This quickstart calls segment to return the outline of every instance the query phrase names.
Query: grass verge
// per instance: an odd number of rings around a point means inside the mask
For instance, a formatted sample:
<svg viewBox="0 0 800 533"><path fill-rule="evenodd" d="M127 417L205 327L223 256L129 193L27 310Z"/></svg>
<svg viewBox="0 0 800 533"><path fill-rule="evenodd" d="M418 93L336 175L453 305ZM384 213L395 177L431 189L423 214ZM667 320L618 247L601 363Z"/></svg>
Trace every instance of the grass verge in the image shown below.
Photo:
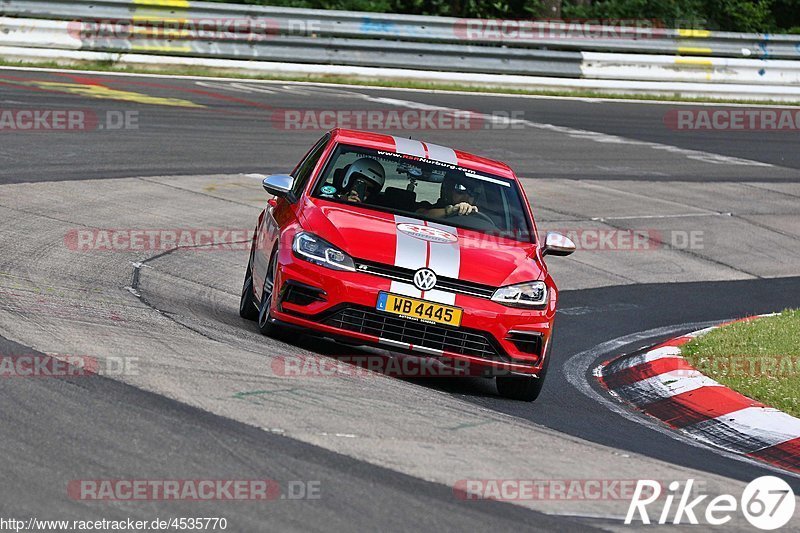
<svg viewBox="0 0 800 533"><path fill-rule="evenodd" d="M682 354L694 367L715 380L747 396L795 416L800 416L800 309L784 311L777 315L733 324L719 328L693 340L682 347Z"/></svg>
<svg viewBox="0 0 800 533"><path fill-rule="evenodd" d="M160 67L119 65L111 61L82 61L66 64L56 61L14 61L0 58L0 66L20 67L56 68L70 70L88 70L100 72L117 72L137 74L155 74L280 81L294 81L394 88L498 94L610 99L667 102L727 103L763 106L767 105L800 106L800 102L767 102L758 100L687 97L679 95L619 94L585 90L545 90L498 87L487 87L434 82L425 82L410 80L379 79L336 76L327 76L244 74L231 70L196 67L182 67L178 66Z"/></svg>

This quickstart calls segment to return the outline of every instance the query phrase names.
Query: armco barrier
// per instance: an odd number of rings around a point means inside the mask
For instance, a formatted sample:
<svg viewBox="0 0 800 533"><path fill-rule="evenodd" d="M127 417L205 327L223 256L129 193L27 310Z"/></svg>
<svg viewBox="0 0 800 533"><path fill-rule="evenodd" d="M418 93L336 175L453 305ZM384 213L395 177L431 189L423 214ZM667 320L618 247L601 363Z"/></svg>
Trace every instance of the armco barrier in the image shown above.
<svg viewBox="0 0 800 533"><path fill-rule="evenodd" d="M569 77L580 78L582 55L578 52L573 52L474 46L350 38L328 39L309 37L286 36L250 40L225 37L213 40L174 38L131 37L127 38L82 38L72 22L0 17L0 45L9 46L71 49L118 53L152 53L197 57L319 64L339 64L387 68L415 68L465 72Z"/></svg>
<svg viewBox="0 0 800 533"><path fill-rule="evenodd" d="M172 0L0 0L0 15L57 20L106 20L145 22L149 20L179 19L198 20L238 20L265 21L276 34L287 35L304 28L311 28L316 37L339 38L387 39L399 41L483 45L558 50L691 55L769 59L800 59L800 35L749 34L687 29L668 29L659 27L658 21L636 21L636 26L612 28L593 26L588 35L577 35L572 21L502 21L328 10L319 10Z"/></svg>
<svg viewBox="0 0 800 533"><path fill-rule="evenodd" d="M616 54L584 52L581 70L583 78L678 82L728 83L800 87L800 61L778 60L769 61L749 59L723 58L706 58L633 54Z"/></svg>
<svg viewBox="0 0 800 533"><path fill-rule="evenodd" d="M746 100L751 101L800 102L800 87L747 84L665 82L601 79L546 77L455 72L446 72L405 69L378 68L341 65L327 65L234 60L146 54L125 54L46 48L0 46L0 57L29 62L54 61L69 63L84 61L96 61L111 62L124 67L148 67L152 68L177 67L195 67L216 68L251 75L284 76L338 76L368 79L444 83L478 87L510 88L546 91L588 91L621 95L683 96L689 98L706 98Z"/></svg>
<svg viewBox="0 0 800 533"><path fill-rule="evenodd" d="M739 91L742 99L795 100L800 79L800 36L743 34L658 28L655 24L632 27L589 27L598 34L575 35L567 23L529 21L522 32L523 21L487 21L450 18L252 6L178 0L0 0L0 45L6 58L46 57L79 59L73 52L82 51L84 59L98 53L112 61L219 66L239 69L252 62L252 70L264 71L268 66L278 72L313 72L317 74L340 74L344 71L370 77L402 77L400 72L431 72L429 79L439 81L435 72L459 73L452 82L501 86L583 87L608 92L702 95L737 98L735 87L760 87ZM707 88L725 84L727 88L711 91ZM567 83L570 78L582 84Z"/></svg>

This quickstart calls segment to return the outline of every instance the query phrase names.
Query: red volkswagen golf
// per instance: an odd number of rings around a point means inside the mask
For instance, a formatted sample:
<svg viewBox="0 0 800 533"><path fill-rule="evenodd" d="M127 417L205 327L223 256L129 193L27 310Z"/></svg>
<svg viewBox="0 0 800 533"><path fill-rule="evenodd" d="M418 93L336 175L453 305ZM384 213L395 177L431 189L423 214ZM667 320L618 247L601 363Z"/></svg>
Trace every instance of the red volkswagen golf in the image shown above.
<svg viewBox="0 0 800 533"><path fill-rule="evenodd" d="M537 242L535 225L527 199L513 171L505 164L427 142L367 132L337 129L323 136L289 175L270 175L263 180L264 189L274 196L259 217L241 296L240 316L256 321L262 334L273 335L288 327L353 344L372 345L470 366L495 377L500 395L530 401L537 399L547 372L558 292L544 262L545 255L568 255L575 250L573 242L561 235L550 232L542 243Z"/></svg>

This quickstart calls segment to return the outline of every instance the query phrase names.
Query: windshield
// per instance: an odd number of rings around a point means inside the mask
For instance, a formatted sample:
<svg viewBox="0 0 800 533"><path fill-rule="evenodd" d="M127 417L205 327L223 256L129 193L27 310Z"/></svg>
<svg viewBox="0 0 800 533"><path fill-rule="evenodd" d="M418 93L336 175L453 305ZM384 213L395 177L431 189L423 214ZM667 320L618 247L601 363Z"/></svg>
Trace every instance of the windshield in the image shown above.
<svg viewBox="0 0 800 533"><path fill-rule="evenodd" d="M338 145L315 186L312 195L330 201L355 204L364 207L441 223L524 242L532 242L533 232L516 181L478 172L455 165L413 156L348 145Z"/></svg>

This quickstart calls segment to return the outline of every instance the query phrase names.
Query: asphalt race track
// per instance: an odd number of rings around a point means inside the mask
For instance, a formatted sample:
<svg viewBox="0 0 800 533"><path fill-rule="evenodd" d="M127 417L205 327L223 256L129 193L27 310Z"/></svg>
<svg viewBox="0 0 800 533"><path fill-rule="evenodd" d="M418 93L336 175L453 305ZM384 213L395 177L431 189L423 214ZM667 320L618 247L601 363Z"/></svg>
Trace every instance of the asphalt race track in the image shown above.
<svg viewBox="0 0 800 533"><path fill-rule="evenodd" d="M679 105L455 94L302 84L245 82L0 69L0 110L66 110L97 118L91 128L63 131L3 129L0 138L0 355L44 354L136 362L133 368L106 376L1 381L0 442L3 451L0 516L44 519L226 517L231 531L343 530L623 530L629 500L544 498L504 502L461 500L452 486L465 479L603 480L700 480L711 494L739 493L749 480L777 471L686 440L633 414L611 409L590 375L597 363L708 323L800 306L800 165L795 132L679 131L667 127L664 116ZM346 372L334 377L281 376L275 370L284 358L361 354L360 350L314 339L268 340L236 313L247 252L236 236L250 232L267 198L253 174L289 171L322 132L318 129L288 130L278 118L289 109L341 112L414 110L474 112L478 126L460 130L391 131L507 161L522 177L540 228L590 235L646 230L657 242L646 250L583 242L574 256L547 261L562 291L552 363L543 395L534 405L500 399L490 380L445 378L401 379ZM68 482L85 479L273 479L285 494L292 482L318 485L321 497L263 502L84 501L68 495ZM85 250L75 245L74 234L101 229L181 229L233 229L224 238L233 245L181 247L165 253L155 250ZM748 531L749 524L738 516L727 528ZM781 473L797 493L800 477Z"/></svg>

